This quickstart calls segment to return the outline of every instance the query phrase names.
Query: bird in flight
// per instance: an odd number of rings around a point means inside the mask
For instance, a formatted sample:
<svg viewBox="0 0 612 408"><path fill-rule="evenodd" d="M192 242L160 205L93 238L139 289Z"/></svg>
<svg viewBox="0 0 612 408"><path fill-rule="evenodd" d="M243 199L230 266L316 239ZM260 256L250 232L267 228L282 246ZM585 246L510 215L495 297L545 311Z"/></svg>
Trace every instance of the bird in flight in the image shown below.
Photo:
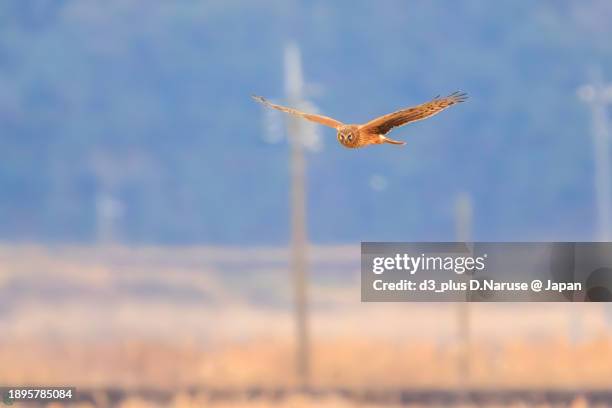
<svg viewBox="0 0 612 408"><path fill-rule="evenodd" d="M463 102L467 99L467 93L455 92L446 97L437 97L430 101L417 106L402 109L374 119L364 124L345 124L330 117L307 113L291 108L274 104L262 97L253 95L255 100L271 108L284 112L336 129L339 143L348 148L357 148L375 144L385 144L404 145L405 142L391 139L386 136L394 128L403 126L409 123L425 119L436 114L453 105Z"/></svg>

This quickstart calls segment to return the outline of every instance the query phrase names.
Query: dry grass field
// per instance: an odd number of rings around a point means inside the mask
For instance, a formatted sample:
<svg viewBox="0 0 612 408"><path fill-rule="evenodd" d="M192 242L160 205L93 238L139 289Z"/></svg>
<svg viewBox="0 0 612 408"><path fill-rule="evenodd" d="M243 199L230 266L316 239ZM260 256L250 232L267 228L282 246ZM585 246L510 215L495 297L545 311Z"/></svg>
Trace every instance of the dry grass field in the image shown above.
<svg viewBox="0 0 612 408"><path fill-rule="evenodd" d="M137 407L153 406L316 407L375 406L363 399L346 398L346 394L403 390L459 390L465 388L484 390L604 390L612 388L612 335L605 306L596 304L471 304L470 373L458 369L462 349L457 340L456 304L362 304L359 299L359 249L355 247L311 247L310 314L312 345L311 389L327 391L319 395L290 392L295 389L291 285L285 249L195 248L55 247L0 245L0 384L73 385L95 397L78 405ZM123 390L120 401L110 401L102 390ZM141 390L164 392L163 403L147 397ZM572 406L588 406L587 400L575 396ZM211 398L217 392L232 398ZM384 406L401 405L390 400Z"/></svg>

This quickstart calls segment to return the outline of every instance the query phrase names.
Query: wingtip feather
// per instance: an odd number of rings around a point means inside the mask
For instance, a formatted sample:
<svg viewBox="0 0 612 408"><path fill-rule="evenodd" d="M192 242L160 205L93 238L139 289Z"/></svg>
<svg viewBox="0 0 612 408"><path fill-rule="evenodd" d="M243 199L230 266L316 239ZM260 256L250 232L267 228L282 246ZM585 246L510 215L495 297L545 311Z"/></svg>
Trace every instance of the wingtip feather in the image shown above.
<svg viewBox="0 0 612 408"><path fill-rule="evenodd" d="M454 103L460 103L464 102L468 99L468 95L466 92L460 91L456 91L451 94L447 97L452 99Z"/></svg>

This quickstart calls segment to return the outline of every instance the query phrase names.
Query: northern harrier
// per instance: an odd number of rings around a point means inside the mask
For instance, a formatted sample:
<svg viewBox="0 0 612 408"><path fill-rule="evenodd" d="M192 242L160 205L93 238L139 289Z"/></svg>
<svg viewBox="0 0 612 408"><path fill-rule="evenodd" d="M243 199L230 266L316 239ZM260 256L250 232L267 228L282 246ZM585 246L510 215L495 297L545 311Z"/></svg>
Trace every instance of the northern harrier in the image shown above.
<svg viewBox="0 0 612 408"><path fill-rule="evenodd" d="M404 146L405 142L390 139L386 136L391 130L409 123L428 118L455 104L463 102L468 98L466 93L456 92L446 97L437 97L430 101L420 105L404 109L379 117L361 125L351 124L345 124L329 117L302 112L295 109L274 104L259 96L252 96L255 100L269 107L336 129L338 141L347 148L357 148L369 145L386 143Z"/></svg>

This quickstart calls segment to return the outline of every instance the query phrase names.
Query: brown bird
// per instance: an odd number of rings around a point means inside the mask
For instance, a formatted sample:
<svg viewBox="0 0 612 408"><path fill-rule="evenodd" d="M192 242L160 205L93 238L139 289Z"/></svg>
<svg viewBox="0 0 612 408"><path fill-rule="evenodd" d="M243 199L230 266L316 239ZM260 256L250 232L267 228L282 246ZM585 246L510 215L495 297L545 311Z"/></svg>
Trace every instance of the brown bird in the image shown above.
<svg viewBox="0 0 612 408"><path fill-rule="evenodd" d="M385 136L393 129L416 121L428 118L455 104L463 102L468 98L466 93L456 92L446 97L437 97L430 101L420 105L399 110L372 120L364 124L346 124L326 116L306 113L287 107L271 103L261 96L252 96L255 100L269 107L336 129L338 141L347 148L357 148L369 145L386 143L404 146L405 142L391 139Z"/></svg>

